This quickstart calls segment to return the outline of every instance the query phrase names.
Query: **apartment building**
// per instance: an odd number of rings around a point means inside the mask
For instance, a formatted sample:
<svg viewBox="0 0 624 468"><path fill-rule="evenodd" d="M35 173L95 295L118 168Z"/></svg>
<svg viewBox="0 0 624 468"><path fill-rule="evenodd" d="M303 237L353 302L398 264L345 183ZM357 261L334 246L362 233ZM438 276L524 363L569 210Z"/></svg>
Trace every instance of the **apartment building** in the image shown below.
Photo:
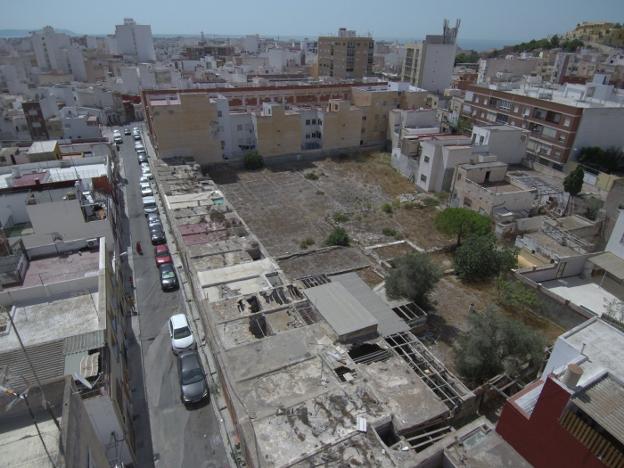
<svg viewBox="0 0 624 468"><path fill-rule="evenodd" d="M441 93L450 86L456 52L456 40L460 24L458 19L455 26L450 28L449 23L445 18L443 25L443 33L439 35L427 35L424 41L406 45L406 51L401 72L401 80L433 92Z"/></svg>
<svg viewBox="0 0 624 468"><path fill-rule="evenodd" d="M621 426L624 389L622 382L624 368L618 358L624 350L624 333L602 320L595 318L574 328L560 336L555 343L547 364L540 378L507 400L496 428L497 432L523 457L534 466L572 466L585 468L612 467L621 466L624 462L624 437Z"/></svg>
<svg viewBox="0 0 624 468"><path fill-rule="evenodd" d="M511 56L501 57L482 59L479 60L479 64L477 82L481 84L500 82L516 81L525 75L529 75L535 73L539 66L542 64L543 60L537 57Z"/></svg>
<svg viewBox="0 0 624 468"><path fill-rule="evenodd" d="M247 150L258 149L263 156L274 156L280 154L294 154L309 150L333 151L344 148L383 146L387 141L388 112L395 108L416 109L431 105L430 93L404 83L390 83L380 82L365 86L360 83L329 85L310 85L259 87L235 87L207 90L143 91L147 121L160 157L192 156L201 164L220 163L223 159L240 158Z"/></svg>
<svg viewBox="0 0 624 468"><path fill-rule="evenodd" d="M527 156L533 161L561 170L567 161L574 158L583 146L618 147L624 145L624 135L621 131L624 121L624 96L610 85L605 85L599 82L593 82L586 85L575 85L567 84L558 89L530 87L503 90L493 86L488 87L471 85L467 87L461 115L477 125L497 124L508 125L528 130Z"/></svg>
<svg viewBox="0 0 624 468"><path fill-rule="evenodd" d="M385 87L374 86L354 87L352 91L352 103L362 109L362 124L361 145L366 146L384 144L390 139L388 132L388 116L390 111L394 109L418 109L428 107L432 107L430 103L430 93L422 89L412 86L407 83L390 83Z"/></svg>
<svg viewBox="0 0 624 468"><path fill-rule="evenodd" d="M216 100L207 94L199 94L177 93L150 100L150 127L155 145L161 158L182 157L194 157L199 164L208 164L222 161L222 149L221 140L217 138L219 125L218 121L219 113Z"/></svg>
<svg viewBox="0 0 624 468"><path fill-rule="evenodd" d="M152 62L156 59L151 29L151 25L138 25L132 18L125 18L123 25L115 25L115 38L117 49L120 54L127 55L135 57L138 62Z"/></svg>
<svg viewBox="0 0 624 468"><path fill-rule="evenodd" d="M273 103L263 103L261 112L252 114L257 141L257 149L260 154L267 157L283 154L293 154L301 151L302 132L300 115L297 111L291 110L287 110L284 105Z"/></svg>
<svg viewBox="0 0 624 468"><path fill-rule="evenodd" d="M356 79L372 75L373 58L374 50L374 40L370 37L366 37L356 36L355 31L351 31L341 28L336 36L322 36L318 38L318 70L319 76L327 76L339 79Z"/></svg>

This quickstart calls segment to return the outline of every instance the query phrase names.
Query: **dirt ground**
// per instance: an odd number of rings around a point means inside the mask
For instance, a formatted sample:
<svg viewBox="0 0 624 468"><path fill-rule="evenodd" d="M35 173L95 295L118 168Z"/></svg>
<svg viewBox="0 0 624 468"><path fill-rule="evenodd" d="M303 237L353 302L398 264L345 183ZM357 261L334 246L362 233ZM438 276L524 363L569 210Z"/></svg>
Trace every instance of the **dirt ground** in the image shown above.
<svg viewBox="0 0 624 468"><path fill-rule="evenodd" d="M210 170L209 174L224 192L228 199L274 257L302 251L301 242L310 238L315 243L310 248L322 245L334 225L343 225L356 245L367 246L394 240L381 232L388 229L396 231L398 236L409 239L418 246L426 249L447 244L452 240L433 230L433 220L438 211L438 207L399 207L398 196L407 193L416 193L415 187L391 167L388 153L374 153L357 156L313 161L295 162L274 166L258 171L246 171L223 165ZM392 207L391 212L384 211L382 207L388 203Z"/></svg>
<svg viewBox="0 0 624 468"><path fill-rule="evenodd" d="M490 305L494 305L497 293L494 281L483 284L466 284L453 275L446 275L440 281L431 296L431 300L434 304L434 312L428 317L427 332L423 335L432 352L448 366L451 371L455 372L453 346L455 339L460 332L468 331L468 320L470 307L472 303L477 311L481 311ZM498 308L501 312L519 320L532 329L544 336L548 344L552 344L558 336L566 331L555 324L535 314L514 309Z"/></svg>

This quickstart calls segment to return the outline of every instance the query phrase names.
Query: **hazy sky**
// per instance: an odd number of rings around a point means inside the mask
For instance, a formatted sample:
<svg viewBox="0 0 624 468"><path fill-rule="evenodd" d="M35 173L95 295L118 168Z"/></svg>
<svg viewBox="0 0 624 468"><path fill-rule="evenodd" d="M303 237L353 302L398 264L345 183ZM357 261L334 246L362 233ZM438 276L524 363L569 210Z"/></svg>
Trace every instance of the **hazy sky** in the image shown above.
<svg viewBox="0 0 624 468"><path fill-rule="evenodd" d="M306 2L294 0L170 0L166 2L155 0L0 0L0 29L38 29L48 24L56 28L67 29L80 34L105 34L114 32L114 25L122 23L124 17L132 17L140 24L151 24L153 34L198 34L201 30L208 34L245 34L313 36L335 32L340 25L378 37L421 38L426 34L439 34L443 17L462 20L459 37L469 39L526 39L542 37L555 32L564 32L581 21L609 21L624 22L624 0L364 0L315 0Z"/></svg>

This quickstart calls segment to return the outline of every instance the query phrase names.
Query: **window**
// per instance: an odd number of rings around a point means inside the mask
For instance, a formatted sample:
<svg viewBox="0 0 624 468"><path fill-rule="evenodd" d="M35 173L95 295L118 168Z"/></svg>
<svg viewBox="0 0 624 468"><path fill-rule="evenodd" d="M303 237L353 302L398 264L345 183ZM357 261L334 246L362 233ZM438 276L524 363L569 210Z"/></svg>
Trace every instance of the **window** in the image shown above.
<svg viewBox="0 0 624 468"><path fill-rule="evenodd" d="M547 137L550 138L556 138L557 132L555 129L548 127L544 127L542 131L542 135Z"/></svg>
<svg viewBox="0 0 624 468"><path fill-rule="evenodd" d="M306 121L306 125L310 125L310 119L307 119Z"/></svg>
<svg viewBox="0 0 624 468"><path fill-rule="evenodd" d="M565 117L563 122L563 126L568 127L570 127L571 123L571 119L567 117Z"/></svg>
<svg viewBox="0 0 624 468"><path fill-rule="evenodd" d="M310 134L306 134L305 138L308 139L310 139Z"/></svg>
<svg viewBox="0 0 624 468"><path fill-rule="evenodd" d="M420 179L422 182L426 182L427 180L427 176L423 174L420 175Z"/></svg>
<svg viewBox="0 0 624 468"><path fill-rule="evenodd" d="M514 113L518 113L519 111L519 106L515 105L513 111Z"/></svg>
<svg viewBox="0 0 624 468"><path fill-rule="evenodd" d="M424 162L428 163L430 161L430 157L428 156L424 156Z"/></svg>
<svg viewBox="0 0 624 468"><path fill-rule="evenodd" d="M237 124L237 131L242 131L243 127L240 123L238 126Z"/></svg>
<svg viewBox="0 0 624 468"><path fill-rule="evenodd" d="M222 111L218 111L217 114L219 118L222 117Z"/></svg>

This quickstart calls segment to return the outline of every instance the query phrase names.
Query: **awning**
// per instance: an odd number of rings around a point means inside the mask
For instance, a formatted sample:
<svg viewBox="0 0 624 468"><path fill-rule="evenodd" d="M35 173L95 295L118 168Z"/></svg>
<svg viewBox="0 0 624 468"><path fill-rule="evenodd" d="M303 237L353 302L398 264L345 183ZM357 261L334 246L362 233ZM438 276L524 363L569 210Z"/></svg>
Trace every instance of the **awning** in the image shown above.
<svg viewBox="0 0 624 468"><path fill-rule="evenodd" d="M624 260L616 255L610 252L604 252L588 259L591 263L598 267L602 269L619 280L624 282Z"/></svg>

